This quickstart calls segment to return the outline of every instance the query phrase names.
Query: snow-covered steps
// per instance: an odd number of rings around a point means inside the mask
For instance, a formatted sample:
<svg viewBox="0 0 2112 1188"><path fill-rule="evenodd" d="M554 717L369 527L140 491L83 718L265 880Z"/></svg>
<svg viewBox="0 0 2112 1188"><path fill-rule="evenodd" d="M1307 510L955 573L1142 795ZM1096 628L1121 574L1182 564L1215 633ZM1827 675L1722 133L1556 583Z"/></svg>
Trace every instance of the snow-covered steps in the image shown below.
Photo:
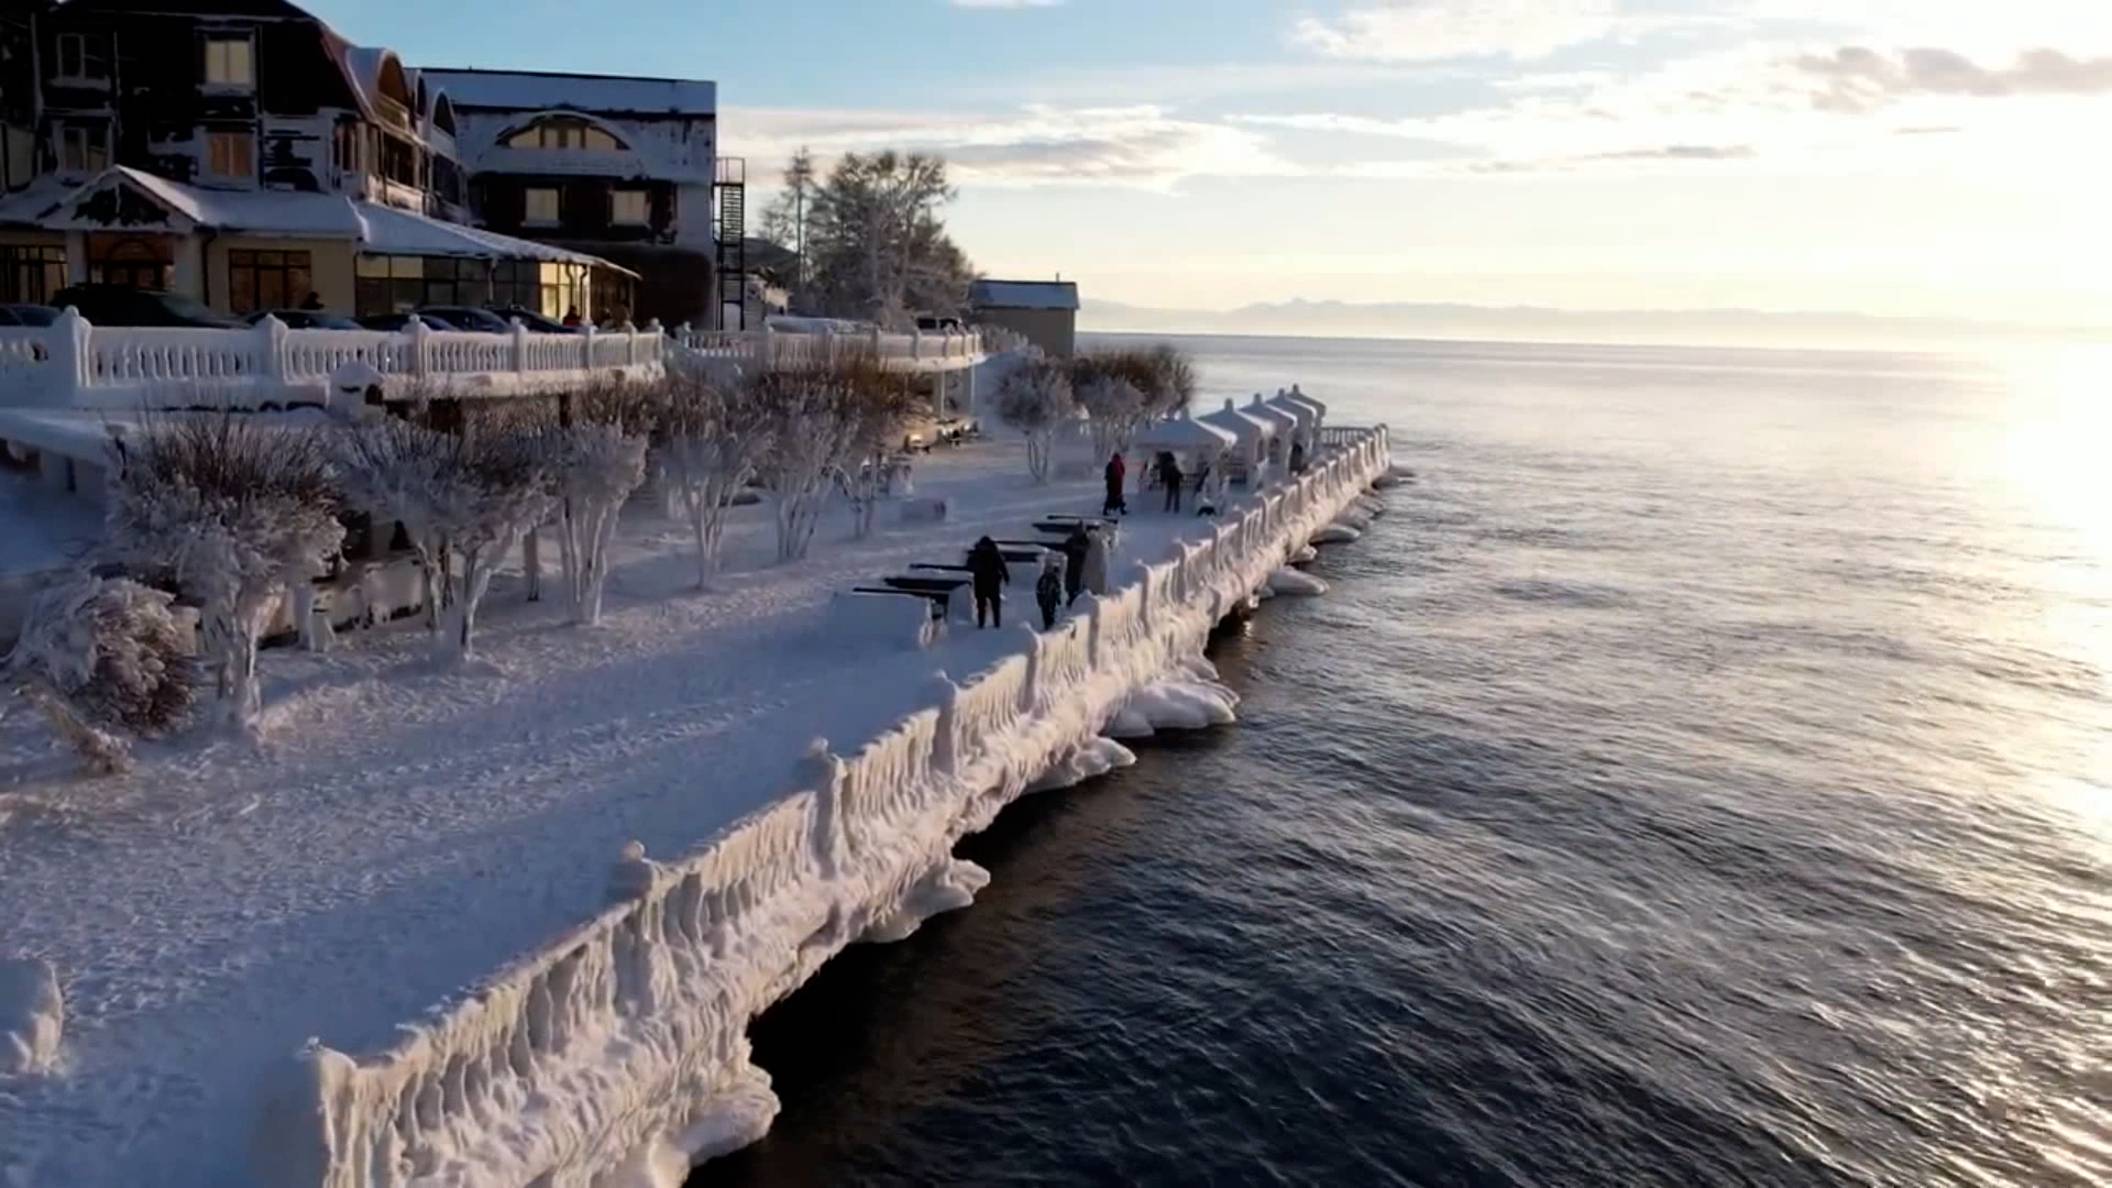
<svg viewBox="0 0 2112 1188"><path fill-rule="evenodd" d="M1230 722L1236 701L1201 657L1212 626L1286 573L1285 562L1345 513L1389 464L1383 427L1331 448L1300 477L1232 503L1206 536L1158 562L1135 564L1112 594L1080 603L1082 614L1053 632L1015 631L998 658L964 680L931 675L923 705L859 747L839 749L820 739L786 773L786 793L686 855L661 858L634 847L610 856L610 907L404 1027L395 1044L354 1057L314 1042L288 1057L268 1086L252 1144L258 1182L302 1188L678 1183L684 1167L760 1137L777 1111L767 1076L750 1062L746 1025L851 942L901 939L933 914L968 905L990 876L951 851L1025 792L1066 786L1134 759L1106 736Z"/></svg>

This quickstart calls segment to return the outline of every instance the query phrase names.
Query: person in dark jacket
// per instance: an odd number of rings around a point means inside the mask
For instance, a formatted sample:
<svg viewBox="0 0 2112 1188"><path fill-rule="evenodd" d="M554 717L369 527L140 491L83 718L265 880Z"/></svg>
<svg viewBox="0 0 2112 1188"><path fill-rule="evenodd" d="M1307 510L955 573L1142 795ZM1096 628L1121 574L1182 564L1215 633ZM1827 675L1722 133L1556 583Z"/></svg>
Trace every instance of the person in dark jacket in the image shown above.
<svg viewBox="0 0 2112 1188"><path fill-rule="evenodd" d="M1106 494L1102 514L1106 516L1117 514L1128 514L1124 490L1126 475L1126 462L1118 450L1112 456L1105 469Z"/></svg>
<svg viewBox="0 0 2112 1188"><path fill-rule="evenodd" d="M1043 555L1041 570L1036 582L1036 596L1042 615L1045 631L1053 629L1062 604L1067 570L1064 556L1054 552Z"/></svg>
<svg viewBox="0 0 2112 1188"><path fill-rule="evenodd" d="M1177 458L1169 451L1161 455L1160 466L1161 478L1166 494L1164 511L1178 513L1181 509L1181 491L1185 476L1179 465Z"/></svg>
<svg viewBox="0 0 2112 1188"><path fill-rule="evenodd" d="M1005 560L992 538L985 536L978 540L969 553L968 565L972 581L978 627L1002 627L1002 586L1009 584L1009 570Z"/></svg>
<svg viewBox="0 0 2112 1188"><path fill-rule="evenodd" d="M1086 555L1090 549L1091 541L1084 524L1074 525L1060 547L1066 562L1064 577L1066 604L1073 602L1082 590Z"/></svg>
<svg viewBox="0 0 2112 1188"><path fill-rule="evenodd" d="M1289 455L1289 468L1292 474L1302 474L1305 469L1305 449L1302 441L1294 441L1291 447Z"/></svg>
<svg viewBox="0 0 2112 1188"><path fill-rule="evenodd" d="M318 292L310 291L299 306L302 311L320 311L325 308Z"/></svg>

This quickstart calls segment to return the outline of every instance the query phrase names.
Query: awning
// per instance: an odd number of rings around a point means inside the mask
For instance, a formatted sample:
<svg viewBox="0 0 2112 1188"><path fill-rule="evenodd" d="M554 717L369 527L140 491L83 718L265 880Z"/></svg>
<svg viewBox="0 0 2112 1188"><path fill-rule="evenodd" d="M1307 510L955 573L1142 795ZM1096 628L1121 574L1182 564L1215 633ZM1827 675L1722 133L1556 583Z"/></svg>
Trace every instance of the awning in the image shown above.
<svg viewBox="0 0 2112 1188"><path fill-rule="evenodd" d="M208 191L124 166L113 167L69 192L41 203L45 208L23 222L56 231L121 231L187 234L197 229L252 236L347 240L372 253L564 262L606 268L634 277L639 274L599 257L433 218L419 213L329 194L268 190Z"/></svg>
<svg viewBox="0 0 2112 1188"><path fill-rule="evenodd" d="M1265 442L1277 434L1279 427L1276 422L1250 416L1245 411L1237 409L1233 400L1228 397L1221 410L1197 418L1201 423L1232 433L1240 442L1254 445Z"/></svg>
<svg viewBox="0 0 2112 1188"><path fill-rule="evenodd" d="M1285 409L1268 403L1260 393L1256 393L1249 404L1241 410L1245 415L1258 420L1265 420L1276 426L1280 435L1295 434L1303 423L1297 415Z"/></svg>

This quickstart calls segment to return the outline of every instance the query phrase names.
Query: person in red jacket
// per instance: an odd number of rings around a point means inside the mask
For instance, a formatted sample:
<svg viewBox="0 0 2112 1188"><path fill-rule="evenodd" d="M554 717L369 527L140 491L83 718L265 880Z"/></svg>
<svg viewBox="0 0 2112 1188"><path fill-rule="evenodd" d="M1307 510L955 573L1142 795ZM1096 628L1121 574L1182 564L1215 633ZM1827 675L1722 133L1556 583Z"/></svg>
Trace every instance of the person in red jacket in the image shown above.
<svg viewBox="0 0 2112 1188"><path fill-rule="evenodd" d="M1106 495L1102 515L1127 514L1126 498L1124 492L1126 476L1126 462L1118 450L1112 456L1105 470Z"/></svg>

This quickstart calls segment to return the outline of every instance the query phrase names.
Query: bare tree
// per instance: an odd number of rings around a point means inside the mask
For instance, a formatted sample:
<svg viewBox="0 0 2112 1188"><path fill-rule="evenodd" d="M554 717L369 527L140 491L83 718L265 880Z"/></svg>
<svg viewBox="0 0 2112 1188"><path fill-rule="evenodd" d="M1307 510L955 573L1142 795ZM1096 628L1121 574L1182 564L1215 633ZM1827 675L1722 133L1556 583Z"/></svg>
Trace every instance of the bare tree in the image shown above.
<svg viewBox="0 0 2112 1188"><path fill-rule="evenodd" d="M1026 435L1029 473L1037 484L1048 481L1055 435L1062 426L1075 418L1076 408L1067 367L1060 361L1037 358L1021 363L1003 380L996 395L996 410L1001 421Z"/></svg>
<svg viewBox="0 0 2112 1188"><path fill-rule="evenodd" d="M676 488L697 545L698 588L706 588L719 567L725 521L736 495L755 477L771 450L771 434L777 423L754 385L717 386L699 376L679 375L670 378L660 433L653 452L662 473Z"/></svg>
<svg viewBox="0 0 2112 1188"><path fill-rule="evenodd" d="M445 607L445 618L436 634L436 651L446 658L472 655L476 614L496 567L530 528L548 516L555 498L545 441L528 428L504 421L476 425L471 433L444 434L392 417L345 432L339 439L338 475L349 503L370 511L378 519L400 521L425 576L428 605Z"/></svg>
<svg viewBox="0 0 2112 1188"><path fill-rule="evenodd" d="M752 380L754 398L767 410L767 447L757 475L774 500L777 525L778 559L782 562L805 557L831 483L860 447L858 419L852 413L855 398L832 366L825 365L766 372Z"/></svg>
<svg viewBox="0 0 2112 1188"><path fill-rule="evenodd" d="M609 566L608 556L623 505L644 479L648 440L662 417L661 391L645 385L610 383L592 388L574 398L570 423L544 423L539 429L549 452L547 462L562 509L560 544L572 622L591 626L599 623Z"/></svg>
<svg viewBox="0 0 2112 1188"><path fill-rule="evenodd" d="M904 440L908 423L923 406L904 376L889 371L870 355L853 354L838 359L831 369L845 399L844 416L848 419L851 439L848 456L842 465L843 483L853 508L853 538L864 539L871 535L880 499L888 488L890 468Z"/></svg>
<svg viewBox="0 0 2112 1188"><path fill-rule="evenodd" d="M1103 460L1117 450L1125 450L1149 414L1147 398L1136 382L1146 373L1140 356L1133 352L1081 354L1072 359L1070 377L1077 403L1087 416L1095 457Z"/></svg>
<svg viewBox="0 0 2112 1188"><path fill-rule="evenodd" d="M132 570L157 576L199 604L204 650L215 671L225 722L253 730L262 708L256 670L258 641L285 590L320 575L343 541L338 498L321 440L313 430L276 426L259 419L228 414L151 421L141 433L114 443L106 548Z"/></svg>

